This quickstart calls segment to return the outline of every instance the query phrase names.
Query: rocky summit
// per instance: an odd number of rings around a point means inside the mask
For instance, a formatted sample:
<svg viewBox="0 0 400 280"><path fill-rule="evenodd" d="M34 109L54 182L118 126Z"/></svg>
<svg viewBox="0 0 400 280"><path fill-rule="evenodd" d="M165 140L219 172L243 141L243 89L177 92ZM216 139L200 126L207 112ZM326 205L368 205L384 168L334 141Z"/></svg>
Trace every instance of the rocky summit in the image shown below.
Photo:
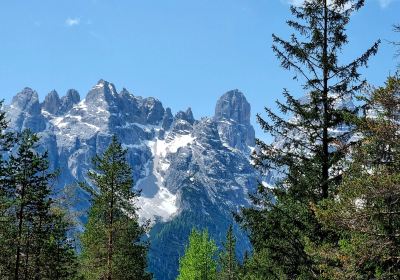
<svg viewBox="0 0 400 280"><path fill-rule="evenodd" d="M254 146L254 130L250 122L250 105L243 94L238 90L232 90L222 95L217 102L214 116L196 120L190 108L173 114L170 108L165 108L160 101L152 97L146 98L135 96L125 89L118 92L113 84L101 79L87 94L83 101L76 90L70 90L61 99L54 89L40 103L37 92L26 87L13 98L11 104L5 107L11 128L17 131L29 128L41 137L41 149L48 151L51 167L62 171L55 187L58 192L79 181L85 180L94 155L103 152L110 142L112 135L116 135L128 152L128 159L134 171L135 188L141 190L141 195L136 203L140 207L139 215L142 222L150 220L152 226L149 237L151 243L149 270L153 272L156 279L173 279L177 276L178 260L183 253L185 244L192 227L208 228L210 234L220 246L229 224L233 223L238 241L237 251L240 257L250 247L245 235L234 222L233 215L240 207L249 205L248 193L254 192L260 177L250 164L249 155ZM76 209L83 210L88 206L87 194L79 190L71 206Z"/></svg>

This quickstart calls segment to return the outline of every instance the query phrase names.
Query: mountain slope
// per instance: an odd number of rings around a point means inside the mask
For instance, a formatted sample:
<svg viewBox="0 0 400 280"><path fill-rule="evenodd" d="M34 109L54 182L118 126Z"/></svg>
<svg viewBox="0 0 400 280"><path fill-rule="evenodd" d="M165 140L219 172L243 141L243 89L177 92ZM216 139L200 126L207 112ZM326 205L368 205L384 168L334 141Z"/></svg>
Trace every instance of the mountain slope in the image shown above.
<svg viewBox="0 0 400 280"><path fill-rule="evenodd" d="M48 150L52 168L61 168L61 175L57 183L56 189L61 190L67 185L83 180L91 166L91 159L97 153L102 153L109 143L112 135L116 134L124 147L128 149L128 159L134 171L135 188L143 190L137 203L140 208L139 215L143 221L150 219L153 226L149 236L151 241L150 256L150 269L158 279L174 279L178 265L178 259L183 253L185 243L192 227L207 227L219 245L224 238L228 225L233 222L232 213L237 211L241 206L249 205L248 192L255 191L259 177L250 164L248 156L254 145L254 130L250 123L250 106L243 94L237 90L227 92L218 100L213 117L195 120L191 110L181 111L173 115L169 108L164 108L161 102L153 98L143 98L132 95L125 89L118 93L114 85L101 79L88 93L82 101L75 90L70 90L61 99L56 91L51 91L41 104L37 94L33 89L26 88L16 95L9 106L5 108L10 119L10 127L19 131L28 127L41 136L41 148ZM238 237L238 252L241 256L249 246L246 236L236 225L235 230ZM86 193L80 192L76 209L85 209L88 205Z"/></svg>

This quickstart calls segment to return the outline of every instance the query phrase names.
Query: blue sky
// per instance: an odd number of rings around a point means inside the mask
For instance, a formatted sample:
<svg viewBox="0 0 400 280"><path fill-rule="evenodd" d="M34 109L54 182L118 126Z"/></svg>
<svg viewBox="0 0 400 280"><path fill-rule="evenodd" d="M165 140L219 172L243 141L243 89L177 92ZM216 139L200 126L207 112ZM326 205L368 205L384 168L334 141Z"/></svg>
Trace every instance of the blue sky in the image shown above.
<svg viewBox="0 0 400 280"><path fill-rule="evenodd" d="M196 118L212 115L217 98L228 90L237 88L244 92L252 106L253 124L256 112L262 112L264 106L273 107L274 100L281 97L282 88L286 87L299 97L302 93L287 71L281 69L271 50L271 33L287 38L291 31L285 24L285 20L290 18L289 7L290 0L150 0L143 1L129 0L27 0L3 0L0 9L0 58L0 97L9 102L14 94L26 86L37 90L42 100L50 90L55 89L62 95L70 88L76 88L83 97L100 78L113 82L119 90L125 87L136 95L156 97L175 112L191 106ZM395 71L394 49L386 40L400 40L400 34L392 33L392 25L400 22L400 0L367 0L366 6L354 16L348 28L350 43L343 53L344 61L359 54L380 37L383 41L379 54L371 60L370 66L364 73L372 84L381 85L388 74ZM257 135L262 137L260 130L256 129Z"/></svg>

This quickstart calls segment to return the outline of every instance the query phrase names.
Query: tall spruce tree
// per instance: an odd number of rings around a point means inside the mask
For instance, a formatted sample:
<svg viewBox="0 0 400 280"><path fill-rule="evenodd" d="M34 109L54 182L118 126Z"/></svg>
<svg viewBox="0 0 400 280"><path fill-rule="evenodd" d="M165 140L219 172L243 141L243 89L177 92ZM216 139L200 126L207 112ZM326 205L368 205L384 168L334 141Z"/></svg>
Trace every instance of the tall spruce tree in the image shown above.
<svg viewBox="0 0 400 280"><path fill-rule="evenodd" d="M40 154L36 150L38 143L38 137L29 130L24 130L18 139L17 150L11 153L5 171L5 183L8 202L4 217L9 228L5 237L5 247L3 252L9 254L3 273L5 279L53 279L53 270L60 270L64 272L56 279L70 279L74 274L73 265L75 261L75 253L66 238L66 231L65 227L59 228L63 224L60 216L56 217L53 212L53 201L50 197L51 193L51 188L50 184L57 174L48 170L49 166L46 153ZM68 256L62 262L52 256L49 244L57 242L59 255Z"/></svg>
<svg viewBox="0 0 400 280"><path fill-rule="evenodd" d="M342 233L339 246L334 246L321 248L316 252L318 256L339 264L333 269L326 267L321 267L330 279L400 279L400 134L400 76L388 77L386 85L375 90L368 99L367 106L367 114L361 118L355 120L363 139L354 149L349 169L345 173L343 182L339 189L336 199L327 200L317 209L318 216L325 226Z"/></svg>
<svg viewBox="0 0 400 280"><path fill-rule="evenodd" d="M6 155L8 154L15 143L16 139L14 134L10 132L7 132L8 124L5 113L2 109L3 101L0 101L0 252L2 252L0 255L0 279L6 279L11 277L10 273L12 265L12 261L10 257L13 253L11 244L12 244L14 238L13 233L13 227L12 219L10 219L8 211L11 202L9 188L6 178L7 178L6 173L7 160Z"/></svg>
<svg viewBox="0 0 400 280"><path fill-rule="evenodd" d="M28 130L22 133L17 153L10 156L9 169L8 168L9 182L14 200L14 204L10 210L15 212L16 224L16 237L15 252L14 279L29 279L33 275L40 275L41 266L39 257L45 241L45 230L43 226L47 221L50 205L48 181L54 177L52 173L47 173L48 166L47 155L39 155L34 151L39 138Z"/></svg>
<svg viewBox="0 0 400 280"><path fill-rule="evenodd" d="M253 267L249 267L260 279L301 278L310 279L318 277L319 273L314 264L316 260L306 251L308 245L336 239L335 233L322 230L311 206L333 195L341 178L343 159L349 147L348 139L352 133L352 126L346 126L345 114L356 114L357 109L347 105L347 101L366 84L359 73L359 68L367 65L369 58L377 53L379 41L353 61L341 64L340 55L348 40L345 32L352 13L360 9L364 5L364 0L308 0L300 6L292 6L291 11L295 19L286 22L296 32L287 41L273 34L273 49L283 68L294 71L296 79L302 80L305 98L297 99L286 90L283 92L287 102L276 102L281 114L265 108L270 121L266 121L258 114L257 119L263 129L280 143L267 144L259 139L256 140L257 148L253 156L254 164L262 171L275 170L279 179L273 188L268 188L261 185L257 194L253 196L254 208L244 209L240 219L243 225L250 233L250 238L254 248Z"/></svg>
<svg viewBox="0 0 400 280"><path fill-rule="evenodd" d="M42 262L47 269L44 269L40 279L62 279L69 280L76 278L78 271L78 266L76 250L73 240L69 236L74 229L74 223L67 218L66 211L62 208L52 205L50 216L50 222L46 225L47 237L43 245L43 251Z"/></svg>
<svg viewBox="0 0 400 280"><path fill-rule="evenodd" d="M3 229L2 224L6 229L7 227L4 220L4 215L7 208L8 200L8 196L6 178L6 171L7 159L4 157L10 152L16 141L16 135L10 131L8 131L8 123L6 119L6 113L2 109L3 105L3 101L0 101L0 222L2 222L0 225L2 231ZM0 235L2 232L0 230Z"/></svg>
<svg viewBox="0 0 400 280"><path fill-rule="evenodd" d="M217 280L217 267L216 256L217 248L214 241L210 239L207 231L205 230L201 232L193 229L189 237L189 243L186 248L184 256L180 259L179 264L179 272L177 280Z"/></svg>
<svg viewBox="0 0 400 280"><path fill-rule="evenodd" d="M92 194L92 202L86 227L82 237L82 253L81 260L82 266L81 273L85 279L119 279L151 279L151 275L146 272L147 260L147 244L140 241L147 229L146 225L139 225L134 201L138 194L132 190L133 186L132 171L126 159L126 152L114 135L111 143L103 155L94 157L93 162L94 170L88 173L94 188L84 187Z"/></svg>
<svg viewBox="0 0 400 280"><path fill-rule="evenodd" d="M236 254L236 239L233 231L233 227L234 226L230 225L227 232L226 236L226 240L223 245L223 249L220 254L219 263L220 268L219 275L218 279L225 280L235 280L239 279L239 265L237 261Z"/></svg>

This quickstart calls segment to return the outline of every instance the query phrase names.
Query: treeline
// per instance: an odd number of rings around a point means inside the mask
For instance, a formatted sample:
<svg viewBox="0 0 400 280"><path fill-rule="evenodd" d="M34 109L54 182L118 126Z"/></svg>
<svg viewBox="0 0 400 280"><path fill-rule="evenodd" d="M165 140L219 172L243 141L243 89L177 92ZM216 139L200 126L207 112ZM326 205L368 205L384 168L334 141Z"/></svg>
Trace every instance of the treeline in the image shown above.
<svg viewBox="0 0 400 280"><path fill-rule="evenodd" d="M0 279L29 280L80 279L151 279L151 275L146 271L148 245L142 238L147 229L147 225L139 225L135 205L135 199L138 194L133 191L132 171L126 160L126 152L114 136L105 153L93 158L93 170L88 173L91 182L79 184L91 197L91 205L84 231L76 241L73 237L77 229L76 220L69 215L61 200L52 192L58 172L50 172L47 153L39 153L37 148L39 139L37 135L28 130L18 133L8 132L5 112L0 112L0 147L1 151L0 164Z"/></svg>

